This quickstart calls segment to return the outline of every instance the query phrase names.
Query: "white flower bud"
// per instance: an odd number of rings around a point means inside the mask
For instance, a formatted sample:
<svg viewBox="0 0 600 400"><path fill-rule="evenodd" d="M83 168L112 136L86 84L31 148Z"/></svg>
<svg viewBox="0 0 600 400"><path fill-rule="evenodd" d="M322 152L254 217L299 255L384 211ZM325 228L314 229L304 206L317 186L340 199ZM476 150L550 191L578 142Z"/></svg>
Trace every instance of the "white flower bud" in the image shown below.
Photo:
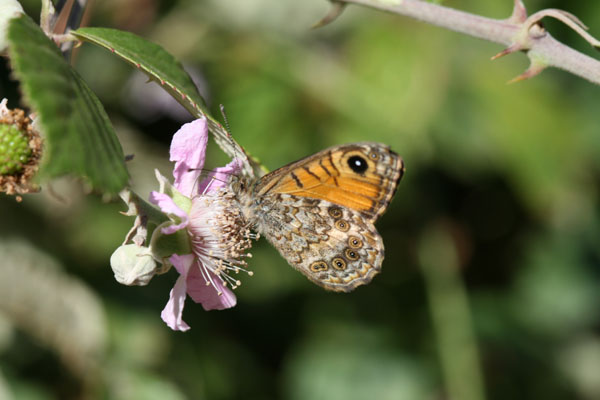
<svg viewBox="0 0 600 400"><path fill-rule="evenodd" d="M110 263L116 280L123 285L134 286L143 286L147 285L154 275L162 272L161 268L157 268L157 264L148 248L138 246L134 244L127 244L117 248L110 258Z"/></svg>

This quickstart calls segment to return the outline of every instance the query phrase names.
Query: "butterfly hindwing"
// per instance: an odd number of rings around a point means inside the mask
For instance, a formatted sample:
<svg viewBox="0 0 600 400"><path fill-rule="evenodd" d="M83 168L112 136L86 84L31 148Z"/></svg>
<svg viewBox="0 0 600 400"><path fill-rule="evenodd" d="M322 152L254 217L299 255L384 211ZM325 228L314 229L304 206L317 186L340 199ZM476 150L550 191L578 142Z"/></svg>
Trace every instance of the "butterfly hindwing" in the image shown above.
<svg viewBox="0 0 600 400"><path fill-rule="evenodd" d="M282 193L269 201L274 207L257 223L257 228L278 250L289 263L317 284L329 290L348 292L360 285L368 283L380 270L384 256L383 243L374 226L357 212L323 200L298 197Z"/></svg>

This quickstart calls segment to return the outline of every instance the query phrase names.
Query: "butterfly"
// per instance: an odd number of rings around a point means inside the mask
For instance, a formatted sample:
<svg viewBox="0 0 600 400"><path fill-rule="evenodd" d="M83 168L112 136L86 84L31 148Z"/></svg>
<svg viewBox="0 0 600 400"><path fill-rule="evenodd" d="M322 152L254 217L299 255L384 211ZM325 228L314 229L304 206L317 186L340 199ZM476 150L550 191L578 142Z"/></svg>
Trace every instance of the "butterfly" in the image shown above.
<svg viewBox="0 0 600 400"><path fill-rule="evenodd" d="M393 196L405 170L403 160L386 145L372 142L361 142L332 147L282 167L258 179L238 179L231 186L242 215L257 232L265 237L291 265L319 286L332 291L348 292L361 285L369 283L380 270L384 256L383 240L374 226L375 220L384 213Z"/></svg>

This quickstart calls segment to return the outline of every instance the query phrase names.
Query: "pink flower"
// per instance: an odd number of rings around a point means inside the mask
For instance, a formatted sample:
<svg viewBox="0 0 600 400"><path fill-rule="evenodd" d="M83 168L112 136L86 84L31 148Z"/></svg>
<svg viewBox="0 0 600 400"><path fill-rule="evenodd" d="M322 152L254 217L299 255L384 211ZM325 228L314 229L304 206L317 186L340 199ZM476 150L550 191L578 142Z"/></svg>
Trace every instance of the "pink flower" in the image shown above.
<svg viewBox="0 0 600 400"><path fill-rule="evenodd" d="M245 252L251 245L252 234L234 202L234 198L226 183L232 175L240 172L242 166L236 159L224 167L215 169L203 180L199 182L204 163L208 134L205 119L198 119L181 127L173 137L170 150L170 160L175 162L173 187L157 170L157 177L160 183L160 191L150 193L150 202L156 205L169 217L169 221L160 225L152 236L153 243L168 235L186 233L188 254L176 254L167 250L168 262L172 264L180 275L171 291L169 300L161 314L162 319L174 330L188 331L189 326L181 319L185 300L188 294L196 303L201 303L205 310L226 309L236 305L236 298L231 290L241 284L228 273L243 271L251 273L245 269L246 263L241 258L248 256Z"/></svg>

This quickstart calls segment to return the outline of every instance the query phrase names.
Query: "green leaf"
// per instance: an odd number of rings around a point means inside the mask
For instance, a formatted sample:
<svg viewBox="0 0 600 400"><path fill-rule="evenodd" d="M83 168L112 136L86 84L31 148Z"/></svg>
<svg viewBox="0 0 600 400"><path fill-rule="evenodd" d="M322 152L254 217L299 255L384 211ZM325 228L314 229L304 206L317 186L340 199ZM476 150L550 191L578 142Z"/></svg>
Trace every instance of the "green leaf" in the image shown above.
<svg viewBox="0 0 600 400"><path fill-rule="evenodd" d="M214 136L216 142L230 158L243 158L245 172L251 175L263 173L263 169L257 161L248 156L244 149L234 140L230 134L210 113L204 100L201 96L192 80L179 62L169 53L160 46L129 32L106 28L86 27L71 32L76 38L104 47L147 74L150 79L158 83L195 117L206 117L208 129Z"/></svg>
<svg viewBox="0 0 600 400"><path fill-rule="evenodd" d="M106 28L86 27L70 32L78 38L96 44L109 50L144 72L153 80L160 84L166 90L192 114L196 115L200 114L208 116L209 112L204 100L190 77L177 60L160 46L129 32Z"/></svg>
<svg viewBox="0 0 600 400"><path fill-rule="evenodd" d="M119 191L127 184L128 178L122 149L109 120L99 100L79 75L65 60L56 46L27 15L11 19L8 31L9 53L14 73L21 83L23 93L30 106L37 112L39 123L45 136L44 153L40 174L43 179L68 174L73 174L87 179L93 188L106 193L113 194Z"/></svg>

